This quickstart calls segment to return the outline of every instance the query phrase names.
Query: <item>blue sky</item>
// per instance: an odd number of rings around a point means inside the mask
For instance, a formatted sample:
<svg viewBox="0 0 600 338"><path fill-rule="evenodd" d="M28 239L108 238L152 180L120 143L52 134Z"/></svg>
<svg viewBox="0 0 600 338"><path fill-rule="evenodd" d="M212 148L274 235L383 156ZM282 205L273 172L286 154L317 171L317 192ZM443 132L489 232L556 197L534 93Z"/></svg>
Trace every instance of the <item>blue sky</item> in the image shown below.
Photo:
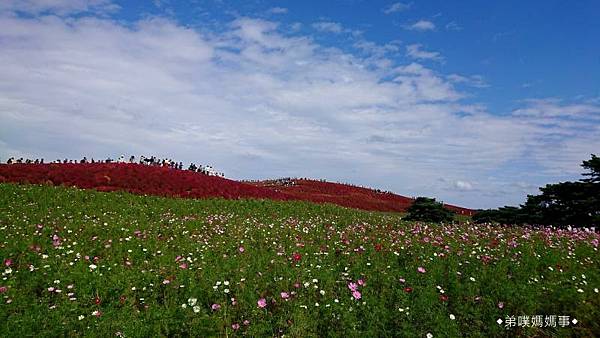
<svg viewBox="0 0 600 338"><path fill-rule="evenodd" d="M212 165L234 179L292 176L321 178L386 189L409 196L425 195L473 208L519 204L540 185L579 177L581 161L600 150L600 45L595 41L600 34L600 3L596 1L420 1L406 2L384 1L214 1L8 0L0 5L0 156L69 158L151 154Z"/></svg>
<svg viewBox="0 0 600 338"><path fill-rule="evenodd" d="M409 2L379 1L197 1L197 5L189 5L187 1L162 1L152 4L147 1L138 2L130 7L125 5L117 17L127 21L136 20L148 15L170 15L183 24L201 28L211 24L221 25L241 16L247 15L290 24L304 23L303 33L314 34L309 24L320 21L336 23L348 30L360 31L365 39L382 45L397 40L405 44L422 44L428 49L440 52L445 62L433 62L430 66L443 72L482 75L494 90L478 90L472 100L485 103L493 111L500 114L515 108L519 100L541 96L573 98L581 96L596 97L600 95L600 45L596 41L600 33L600 2L591 0L577 1L452 1L427 1ZM348 34L316 36L319 41L344 49L350 49L354 39ZM435 24L435 29L423 31L403 29L421 20ZM396 12L386 13L394 4L402 4ZM398 57L397 62L407 62L403 57ZM273 12L277 7L282 10Z"/></svg>

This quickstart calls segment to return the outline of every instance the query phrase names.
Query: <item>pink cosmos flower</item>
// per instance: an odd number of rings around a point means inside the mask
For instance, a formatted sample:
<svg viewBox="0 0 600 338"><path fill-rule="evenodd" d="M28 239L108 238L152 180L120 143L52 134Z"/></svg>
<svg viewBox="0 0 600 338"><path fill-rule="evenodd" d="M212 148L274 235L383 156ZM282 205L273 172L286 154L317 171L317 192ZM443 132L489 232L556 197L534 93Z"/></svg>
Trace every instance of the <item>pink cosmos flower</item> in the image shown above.
<svg viewBox="0 0 600 338"><path fill-rule="evenodd" d="M348 288L352 291L355 292L353 291L357 291L358 285L355 283L351 282L348 284Z"/></svg>
<svg viewBox="0 0 600 338"><path fill-rule="evenodd" d="M240 327L241 326L237 323L235 323L231 325L232 329L235 331L239 329Z"/></svg>
<svg viewBox="0 0 600 338"><path fill-rule="evenodd" d="M54 292L55 290L55 288L53 287L49 287L47 290L50 292Z"/></svg>
<svg viewBox="0 0 600 338"><path fill-rule="evenodd" d="M364 286L365 283L363 279L360 279L357 281L358 285L363 286Z"/></svg>
<svg viewBox="0 0 600 338"><path fill-rule="evenodd" d="M592 240L591 243L593 246L597 248L599 245L599 241L596 237L596 239Z"/></svg>
<svg viewBox="0 0 600 338"><path fill-rule="evenodd" d="M263 308L267 306L267 303L265 298L262 298L257 301L257 304L259 308Z"/></svg>
<svg viewBox="0 0 600 338"><path fill-rule="evenodd" d="M60 246L61 244L61 239L58 235L54 234L52 238L53 242L53 246L56 247Z"/></svg>
<svg viewBox="0 0 600 338"><path fill-rule="evenodd" d="M503 309L504 307L504 302L499 302L497 305L499 309Z"/></svg>
<svg viewBox="0 0 600 338"><path fill-rule="evenodd" d="M280 294L282 299L286 299L286 301L289 297L289 294L286 292L281 292Z"/></svg>
<svg viewBox="0 0 600 338"><path fill-rule="evenodd" d="M6 259L5 258L4 263L6 267L10 267L11 266L13 262L12 259L8 258L10 259Z"/></svg>
<svg viewBox="0 0 600 338"><path fill-rule="evenodd" d="M250 323L250 321L248 320L244 320L243 323L243 325L248 326Z"/></svg>
<svg viewBox="0 0 600 338"><path fill-rule="evenodd" d="M352 292L352 296L357 300L361 299L361 293L357 290L356 290Z"/></svg>
<svg viewBox="0 0 600 338"><path fill-rule="evenodd" d="M176 256L175 261L176 262L180 261L183 257L181 255L177 255L179 256Z"/></svg>
<svg viewBox="0 0 600 338"><path fill-rule="evenodd" d="M5 286L1 286L0 289L0 294L3 293L7 292L8 290L9 289Z"/></svg>
<svg viewBox="0 0 600 338"><path fill-rule="evenodd" d="M420 267L417 268L417 271L420 273L426 273L426 272L425 268L424 268L420 266Z"/></svg>
<svg viewBox="0 0 600 338"><path fill-rule="evenodd" d="M169 284L170 284L171 281L167 279L163 280L162 284L166 285Z"/></svg>
<svg viewBox="0 0 600 338"><path fill-rule="evenodd" d="M401 278L399 279L400 283L404 283L403 284L405 283L405 279L403 278Z"/></svg>
<svg viewBox="0 0 600 338"><path fill-rule="evenodd" d="M245 248L242 246L240 246L238 250L239 250L240 253L244 253L245 252Z"/></svg>
<svg viewBox="0 0 600 338"><path fill-rule="evenodd" d="M212 304L211 309L214 311L218 311L221 307L221 305L216 303L214 304Z"/></svg>
<svg viewBox="0 0 600 338"><path fill-rule="evenodd" d="M186 269L188 268L188 264L184 262L185 263L183 263L178 266L182 269Z"/></svg>

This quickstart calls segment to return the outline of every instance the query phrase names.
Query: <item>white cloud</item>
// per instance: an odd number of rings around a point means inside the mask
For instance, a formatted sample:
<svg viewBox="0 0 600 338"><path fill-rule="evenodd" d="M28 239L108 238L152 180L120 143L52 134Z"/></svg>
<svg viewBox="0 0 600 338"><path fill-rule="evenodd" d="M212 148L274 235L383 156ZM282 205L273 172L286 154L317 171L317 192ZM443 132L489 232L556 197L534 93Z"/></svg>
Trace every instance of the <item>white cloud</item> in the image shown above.
<svg viewBox="0 0 600 338"><path fill-rule="evenodd" d="M327 22L321 21L323 22L312 23L312 27L320 31L325 32L334 33L338 34L343 32L344 30L341 24L334 22Z"/></svg>
<svg viewBox="0 0 600 338"><path fill-rule="evenodd" d="M471 183L467 181L458 180L454 182L454 187L459 190L468 191L473 189L473 187Z"/></svg>
<svg viewBox="0 0 600 338"><path fill-rule="evenodd" d="M595 118L593 117L600 118L600 106L594 103L575 103L567 104L563 103L561 99L555 98L547 98L543 99L530 99L523 101L527 104L526 107L520 108L513 111L513 115L517 116L541 118L557 118L561 117L566 118L586 117Z"/></svg>
<svg viewBox="0 0 600 338"><path fill-rule="evenodd" d="M288 13L288 9L287 8L279 7L274 7L268 10L270 11L267 12L274 14L284 14Z"/></svg>
<svg viewBox="0 0 600 338"><path fill-rule="evenodd" d="M513 111L512 115L514 119L531 128L533 135L530 146L532 150L530 154L530 159L542 165L544 169L543 173L547 175L576 175L582 172L580 165L582 161L588 159L592 153L598 153L600 146L600 104L592 101L579 101L569 102L556 98L546 98L542 99L531 99L523 101L524 106Z"/></svg>
<svg viewBox="0 0 600 338"><path fill-rule="evenodd" d="M457 74L451 74L445 77L451 82L458 84L462 84L473 87L478 88L486 88L490 86L484 79L481 75L464 76Z"/></svg>
<svg viewBox="0 0 600 338"><path fill-rule="evenodd" d="M454 21L452 21L445 25L446 30L453 31L460 31L463 29L459 24Z"/></svg>
<svg viewBox="0 0 600 338"><path fill-rule="evenodd" d="M406 4L401 2L396 2L387 7L383 10L383 13L388 14L404 11L410 8L410 4Z"/></svg>
<svg viewBox="0 0 600 338"><path fill-rule="evenodd" d="M87 17L76 18L0 16L0 158L21 154L48 159L117 156L122 153L154 155L213 165L234 178L261 178L283 176L315 177L379 187L408 195L434 195L447 202L474 207L495 206L522 199L522 189L510 184L517 176L488 180L496 169L533 158L550 171L561 169L543 157L547 150L560 149L561 158L576 158L576 165L587 156L581 154L598 145L598 127L580 125L596 115L590 107L571 108L594 103L553 104L581 119L563 119L554 127L542 126L529 117L541 102L529 101L511 115L499 117L487 113L484 107L462 103L464 95L448 77L418 63L398 65L386 59L386 54L397 52L397 45L381 46L364 41L356 55L316 43L312 36L290 35L276 22L239 17L222 31L199 32L166 19L146 19L128 26L112 20ZM464 184L451 190L433 179L442 175L450 180L468 182L473 189ZM552 139L554 133L574 133L567 139ZM507 194L493 194L502 188ZM566 122L580 124L577 129ZM517 180L526 180L522 173Z"/></svg>
<svg viewBox="0 0 600 338"><path fill-rule="evenodd" d="M414 59L423 60L427 60L442 61L443 58L439 52L432 52L423 50L421 44L413 44L406 46L407 56Z"/></svg>
<svg viewBox="0 0 600 338"><path fill-rule="evenodd" d="M85 12L112 12L121 8L110 0L4 0L0 2L0 13L4 11L25 13L30 14L37 15L41 13L52 12L53 14L64 15L75 14Z"/></svg>
<svg viewBox="0 0 600 338"><path fill-rule="evenodd" d="M425 31L432 31L436 29L436 27L434 23L430 21L426 20L419 20L413 24L406 27L407 29L411 30L424 32Z"/></svg>

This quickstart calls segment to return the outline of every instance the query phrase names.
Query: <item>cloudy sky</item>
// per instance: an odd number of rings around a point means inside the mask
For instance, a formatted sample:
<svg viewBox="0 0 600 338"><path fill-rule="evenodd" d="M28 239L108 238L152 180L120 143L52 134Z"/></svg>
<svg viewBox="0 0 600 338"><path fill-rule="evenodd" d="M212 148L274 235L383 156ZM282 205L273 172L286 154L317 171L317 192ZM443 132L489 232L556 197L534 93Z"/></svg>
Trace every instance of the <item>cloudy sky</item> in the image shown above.
<svg viewBox="0 0 600 338"><path fill-rule="evenodd" d="M221 1L1 0L0 5L0 158L4 161L11 156L52 159L146 154L211 165L235 179L259 179L289 176L319 178L381 188L409 196L432 196L449 203L476 208L517 204L546 183L579 178L581 161L600 153L600 2L592 0L531 2L527 1L415 1L411 2L344 0L340 1Z"/></svg>

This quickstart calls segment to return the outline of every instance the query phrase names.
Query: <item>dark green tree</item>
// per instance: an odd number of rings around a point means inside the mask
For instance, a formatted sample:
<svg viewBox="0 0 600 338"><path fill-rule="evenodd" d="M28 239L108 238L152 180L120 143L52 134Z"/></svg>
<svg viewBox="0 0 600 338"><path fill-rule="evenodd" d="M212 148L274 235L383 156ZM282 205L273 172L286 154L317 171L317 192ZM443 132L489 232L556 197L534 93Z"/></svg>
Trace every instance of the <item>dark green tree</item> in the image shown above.
<svg viewBox="0 0 600 338"><path fill-rule="evenodd" d="M522 223L527 218L522 209L518 207L510 206L506 206L498 209L494 209L484 210L478 211L472 218L473 221L477 223L488 223L511 224L518 224Z"/></svg>
<svg viewBox="0 0 600 338"><path fill-rule="evenodd" d="M590 172L586 173L583 173L584 176L589 176L591 177L587 179L583 179L580 181L591 183L599 183L600 181L600 157L595 156L597 155L591 154L592 158L590 160L584 161L583 162L582 167L588 170Z"/></svg>
<svg viewBox="0 0 600 338"><path fill-rule="evenodd" d="M412 205L408 209L408 214L405 220L411 220L429 222L451 222L454 218L454 213L443 207L443 203L437 202L434 198L418 197Z"/></svg>

